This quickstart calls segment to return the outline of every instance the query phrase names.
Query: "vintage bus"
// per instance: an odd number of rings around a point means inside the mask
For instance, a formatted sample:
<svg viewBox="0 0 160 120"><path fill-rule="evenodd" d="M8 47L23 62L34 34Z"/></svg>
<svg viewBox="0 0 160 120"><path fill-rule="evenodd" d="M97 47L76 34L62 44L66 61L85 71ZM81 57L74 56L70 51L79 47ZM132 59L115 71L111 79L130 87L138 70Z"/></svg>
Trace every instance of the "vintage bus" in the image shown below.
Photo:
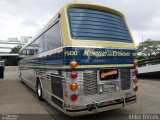
<svg viewBox="0 0 160 120"><path fill-rule="evenodd" d="M134 61L135 51L135 45L127 24L123 14L110 8L91 4L75 3L71 3L64 6L35 37L20 50L19 55L21 59L19 62L19 74L21 81L28 85L37 93L39 100L45 100L47 101L56 108L68 115L72 116L76 116L96 113L105 111L116 108L123 107L136 102L136 92L138 88L137 84L138 80L136 76L137 72L136 66L139 62Z"/></svg>

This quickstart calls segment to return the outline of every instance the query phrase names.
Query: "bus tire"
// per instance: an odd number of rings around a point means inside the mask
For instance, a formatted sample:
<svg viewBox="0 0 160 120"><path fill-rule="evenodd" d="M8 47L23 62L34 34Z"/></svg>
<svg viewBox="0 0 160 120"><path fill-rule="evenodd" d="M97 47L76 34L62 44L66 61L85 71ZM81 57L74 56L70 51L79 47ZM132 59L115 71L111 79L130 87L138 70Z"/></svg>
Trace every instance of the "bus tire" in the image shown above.
<svg viewBox="0 0 160 120"><path fill-rule="evenodd" d="M40 101L44 101L43 97L41 84L39 80L37 82L37 94L38 98Z"/></svg>

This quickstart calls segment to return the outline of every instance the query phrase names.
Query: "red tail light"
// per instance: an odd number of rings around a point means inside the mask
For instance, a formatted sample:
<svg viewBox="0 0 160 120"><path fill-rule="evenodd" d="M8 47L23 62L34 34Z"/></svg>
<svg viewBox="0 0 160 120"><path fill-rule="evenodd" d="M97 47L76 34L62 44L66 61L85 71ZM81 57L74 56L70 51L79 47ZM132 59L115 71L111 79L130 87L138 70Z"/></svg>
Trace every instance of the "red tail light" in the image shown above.
<svg viewBox="0 0 160 120"><path fill-rule="evenodd" d="M74 101L78 100L77 99L77 95L76 94L72 94L71 96L71 100Z"/></svg>
<svg viewBox="0 0 160 120"><path fill-rule="evenodd" d="M138 69L134 69L133 73L134 71L134 74L138 74Z"/></svg>
<svg viewBox="0 0 160 120"><path fill-rule="evenodd" d="M138 91L138 86L136 86L132 89L136 92Z"/></svg>
<svg viewBox="0 0 160 120"><path fill-rule="evenodd" d="M135 82L133 83L138 83L138 78L136 76L133 81Z"/></svg>
<svg viewBox="0 0 160 120"><path fill-rule="evenodd" d="M71 75L72 78L77 78L77 73L76 72L72 72Z"/></svg>

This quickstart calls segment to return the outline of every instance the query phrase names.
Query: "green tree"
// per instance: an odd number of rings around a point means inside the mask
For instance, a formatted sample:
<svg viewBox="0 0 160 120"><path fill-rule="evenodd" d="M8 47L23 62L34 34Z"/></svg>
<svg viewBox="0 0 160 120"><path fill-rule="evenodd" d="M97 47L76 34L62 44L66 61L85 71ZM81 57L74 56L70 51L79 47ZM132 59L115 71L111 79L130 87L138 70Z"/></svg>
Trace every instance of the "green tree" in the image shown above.
<svg viewBox="0 0 160 120"><path fill-rule="evenodd" d="M136 55L135 59L138 60L147 59L147 57L145 56L140 55Z"/></svg>
<svg viewBox="0 0 160 120"><path fill-rule="evenodd" d="M160 54L160 40L153 40L149 39L145 41L140 43L137 47L136 50L136 57L141 56L141 58L139 59L144 58L151 58L156 56Z"/></svg>
<svg viewBox="0 0 160 120"><path fill-rule="evenodd" d="M17 46L13 48L12 48L10 53L18 53L22 47L23 46Z"/></svg>

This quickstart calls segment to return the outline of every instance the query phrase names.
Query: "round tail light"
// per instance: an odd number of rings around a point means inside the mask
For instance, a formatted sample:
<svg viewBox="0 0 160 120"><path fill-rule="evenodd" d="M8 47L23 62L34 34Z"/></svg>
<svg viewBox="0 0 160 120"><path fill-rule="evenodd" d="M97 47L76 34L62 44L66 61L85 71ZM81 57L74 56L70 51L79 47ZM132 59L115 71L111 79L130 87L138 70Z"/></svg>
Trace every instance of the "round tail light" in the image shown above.
<svg viewBox="0 0 160 120"><path fill-rule="evenodd" d="M72 78L77 78L77 73L76 72L72 72L71 75Z"/></svg>
<svg viewBox="0 0 160 120"><path fill-rule="evenodd" d="M138 86L136 86L133 88L136 93L138 90Z"/></svg>
<svg viewBox="0 0 160 120"><path fill-rule="evenodd" d="M138 83L138 78L136 76L134 80L133 79L134 83Z"/></svg>
<svg viewBox="0 0 160 120"><path fill-rule="evenodd" d="M74 101L76 101L78 97L77 96L76 94L72 94L71 96L71 100Z"/></svg>
<svg viewBox="0 0 160 120"><path fill-rule="evenodd" d="M133 73L134 71L134 74L138 74L138 69L134 69Z"/></svg>
<svg viewBox="0 0 160 120"><path fill-rule="evenodd" d="M134 60L133 64L135 65L133 66L137 66L138 64L138 60Z"/></svg>
<svg viewBox="0 0 160 120"><path fill-rule="evenodd" d="M71 90L76 90L78 86L77 83L72 83L71 86Z"/></svg>
<svg viewBox="0 0 160 120"><path fill-rule="evenodd" d="M71 61L70 65L73 69L74 68L77 66L77 62L75 61Z"/></svg>

